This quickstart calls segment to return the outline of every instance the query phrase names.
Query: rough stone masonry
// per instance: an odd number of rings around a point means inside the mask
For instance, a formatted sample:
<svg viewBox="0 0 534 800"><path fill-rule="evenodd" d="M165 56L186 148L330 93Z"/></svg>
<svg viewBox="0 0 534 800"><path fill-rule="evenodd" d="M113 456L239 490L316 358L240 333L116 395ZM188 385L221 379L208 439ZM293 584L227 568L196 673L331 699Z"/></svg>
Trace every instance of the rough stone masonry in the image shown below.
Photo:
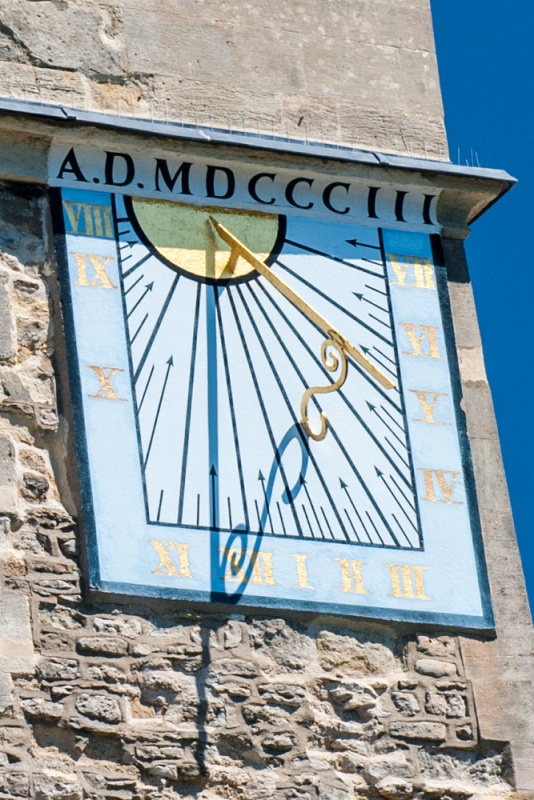
<svg viewBox="0 0 534 800"><path fill-rule="evenodd" d="M201 800L401 800L483 800L534 796L533 642L473 305L460 241L445 241L455 328L497 626L495 642L336 619L184 613L173 606L88 602L82 567L64 355L47 194L42 186L6 181L0 197L0 799L119 800L194 798ZM311 0L283 3L184 0L149 4L128 0L3 0L0 24L0 95L124 114L330 141L379 150L445 159L446 147L428 0Z"/></svg>

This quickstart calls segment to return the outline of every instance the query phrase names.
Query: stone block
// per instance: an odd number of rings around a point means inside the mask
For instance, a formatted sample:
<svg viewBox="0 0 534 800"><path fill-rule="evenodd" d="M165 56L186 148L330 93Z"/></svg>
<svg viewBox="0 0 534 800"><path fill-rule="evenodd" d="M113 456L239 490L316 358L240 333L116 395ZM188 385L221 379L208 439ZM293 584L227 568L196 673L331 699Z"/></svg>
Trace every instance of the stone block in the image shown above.
<svg viewBox="0 0 534 800"><path fill-rule="evenodd" d="M80 714L99 721L112 724L116 724L120 722L122 718L121 708L117 699L108 695L88 694L82 694L77 699L75 703L75 707Z"/></svg>
<svg viewBox="0 0 534 800"><path fill-rule="evenodd" d="M13 711L13 683L11 677L8 673L0 672L0 717L8 717L12 715Z"/></svg>
<svg viewBox="0 0 534 800"><path fill-rule="evenodd" d="M415 670L421 674L438 678L457 674L457 668L454 663L428 658L417 659L415 663Z"/></svg>
<svg viewBox="0 0 534 800"><path fill-rule="evenodd" d="M0 360L10 360L15 357L17 350L17 339L16 330L9 284L0 282Z"/></svg>
<svg viewBox="0 0 534 800"><path fill-rule="evenodd" d="M22 708L25 715L28 719L49 722L56 722L62 717L63 711L63 705L60 703L49 702L44 697L35 697L22 700Z"/></svg>
<svg viewBox="0 0 534 800"><path fill-rule="evenodd" d="M5 589L0 594L0 671L8 672L17 675L30 675L34 673L36 664L31 627L29 602L26 596L18 592Z"/></svg>
<svg viewBox="0 0 534 800"><path fill-rule="evenodd" d="M17 479L16 456L15 445L11 438L4 436L0 436L0 513L15 513L17 506Z"/></svg>
<svg viewBox="0 0 534 800"><path fill-rule="evenodd" d="M91 653L118 657L127 654L127 641L118 637L92 636L84 636L77 640L77 648L79 652Z"/></svg>
<svg viewBox="0 0 534 800"><path fill-rule="evenodd" d="M409 740L419 740L440 742L445 740L447 736L446 724L422 721L420 722L393 722L390 726L390 735L397 738L401 738Z"/></svg>
<svg viewBox="0 0 534 800"><path fill-rule="evenodd" d="M420 704L415 694L408 692L394 692L392 695L392 699L397 710L402 714L406 716L414 716L418 714L420 710Z"/></svg>

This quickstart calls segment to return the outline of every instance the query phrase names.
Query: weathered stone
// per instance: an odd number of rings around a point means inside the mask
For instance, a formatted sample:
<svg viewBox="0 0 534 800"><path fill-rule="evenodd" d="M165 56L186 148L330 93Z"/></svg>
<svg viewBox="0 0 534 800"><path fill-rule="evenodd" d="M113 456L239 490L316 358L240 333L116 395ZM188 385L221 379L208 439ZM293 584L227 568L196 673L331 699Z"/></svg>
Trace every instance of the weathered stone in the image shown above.
<svg viewBox="0 0 534 800"><path fill-rule="evenodd" d="M249 678L257 677L257 669L253 663L240 659L232 659L228 658L214 662L211 667L214 672L222 676L227 675Z"/></svg>
<svg viewBox="0 0 534 800"><path fill-rule="evenodd" d="M55 772L50 771L45 774L36 773L33 777L33 781L35 796L35 800L82 800L83 796L83 790L75 776L62 775Z"/></svg>
<svg viewBox="0 0 534 800"><path fill-rule="evenodd" d="M331 631L322 631L319 635L317 643L320 657L320 665L328 672L338 669L343 669L349 673L366 675L389 671L395 667L395 660L390 649L385 643L360 640L352 633L335 633Z"/></svg>
<svg viewBox="0 0 534 800"><path fill-rule="evenodd" d="M21 489L21 493L27 500L35 502L43 502L46 498L47 493L50 487L49 482L45 476L29 473L24 473L23 478L23 484Z"/></svg>
<svg viewBox="0 0 534 800"><path fill-rule="evenodd" d="M444 724L431 722L393 722L390 726L390 734L395 737L411 740L444 741L447 735L447 729Z"/></svg>
<svg viewBox="0 0 534 800"><path fill-rule="evenodd" d="M6 283L0 282L0 360L10 360L17 354L17 340L15 322L10 294L10 288Z"/></svg>
<svg viewBox="0 0 534 800"><path fill-rule="evenodd" d="M454 639L449 636L443 636L436 638L421 635L417 637L417 646L419 650L429 656L440 658L454 657L456 654L456 648Z"/></svg>
<svg viewBox="0 0 534 800"><path fill-rule="evenodd" d="M30 612L28 599L24 594L9 590L4 588L0 594L0 670L14 674L26 675L33 674L35 667L35 658L32 633L30 623Z"/></svg>
<svg viewBox="0 0 534 800"><path fill-rule="evenodd" d="M141 635L143 628L140 620L133 618L116 617L111 619L102 617L95 617L93 624L94 630L99 633L112 634L127 638L135 638Z"/></svg>
<svg viewBox="0 0 534 800"><path fill-rule="evenodd" d="M25 798L29 797L30 786L29 781L29 776L21 770L16 770L4 771L0 770L0 792L8 796L6 797Z"/></svg>
<svg viewBox="0 0 534 800"><path fill-rule="evenodd" d="M295 737L288 733L272 733L264 738L262 741L263 750L280 753L284 753L293 749L296 743Z"/></svg>
<svg viewBox="0 0 534 800"><path fill-rule="evenodd" d="M63 711L63 704L50 702L42 697L28 698L22 701L22 708L26 717L32 719L53 722L58 720L62 717Z"/></svg>
<svg viewBox="0 0 534 800"><path fill-rule="evenodd" d="M387 800L402 800L402 798L412 798L413 784L401 778L386 777L377 782L375 787L379 794Z"/></svg>
<svg viewBox="0 0 534 800"><path fill-rule="evenodd" d="M56 658L54 659L42 659L39 664L39 671L43 679L47 681L72 681L79 677L79 666L77 661L73 659Z"/></svg>
<svg viewBox="0 0 534 800"><path fill-rule="evenodd" d="M77 710L83 715L103 722L115 724L121 721L122 715L119 703L115 698L105 695L98 695L82 694L77 699L75 705Z"/></svg>
<svg viewBox="0 0 534 800"><path fill-rule="evenodd" d="M15 446L13 440L9 437L0 435L0 509L2 513L12 513L16 511L17 505L17 478L16 455Z"/></svg>
<svg viewBox="0 0 534 800"><path fill-rule="evenodd" d="M391 696L397 710L402 714L408 716L414 716L420 712L420 704L415 694L407 692L394 692Z"/></svg>
<svg viewBox="0 0 534 800"><path fill-rule="evenodd" d="M416 661L415 666L416 671L422 674L438 678L448 675L448 676L457 674L457 668L455 664L435 659L424 658Z"/></svg>
<svg viewBox="0 0 534 800"><path fill-rule="evenodd" d="M267 702L292 707L299 707L306 698L306 691L301 685L278 683L276 684L264 684L258 686L259 695Z"/></svg>
<svg viewBox="0 0 534 800"><path fill-rule="evenodd" d="M374 759L366 764L365 775L371 783L391 777L398 778L412 778L415 774L414 766L408 761L404 752L396 749L391 752Z"/></svg>
<svg viewBox="0 0 534 800"><path fill-rule="evenodd" d="M0 717L7 717L12 715L13 709L13 684L10 674L1 672L0 675Z"/></svg>
<svg viewBox="0 0 534 800"><path fill-rule="evenodd" d="M93 636L85 636L77 640L77 649L81 652L94 653L112 656L121 656L127 654L127 645L126 641L117 637Z"/></svg>

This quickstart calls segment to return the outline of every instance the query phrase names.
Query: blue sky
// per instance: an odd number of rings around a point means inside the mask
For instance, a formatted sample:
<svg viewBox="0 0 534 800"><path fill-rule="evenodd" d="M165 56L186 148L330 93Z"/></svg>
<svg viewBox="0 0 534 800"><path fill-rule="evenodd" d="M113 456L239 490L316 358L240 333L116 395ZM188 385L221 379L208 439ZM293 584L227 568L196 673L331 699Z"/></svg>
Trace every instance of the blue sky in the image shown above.
<svg viewBox="0 0 534 800"><path fill-rule="evenodd" d="M431 0L440 74L451 160L462 163L505 169L519 180L519 184L483 217L475 223L466 248L484 346L487 372L492 390L516 528L532 607L534 603L534 545L532 503L534 481L534 263L529 250L534 178L534 159L532 152L534 49L532 45L532 30L534 26L534 5L523 0L512 4L491 0Z"/></svg>

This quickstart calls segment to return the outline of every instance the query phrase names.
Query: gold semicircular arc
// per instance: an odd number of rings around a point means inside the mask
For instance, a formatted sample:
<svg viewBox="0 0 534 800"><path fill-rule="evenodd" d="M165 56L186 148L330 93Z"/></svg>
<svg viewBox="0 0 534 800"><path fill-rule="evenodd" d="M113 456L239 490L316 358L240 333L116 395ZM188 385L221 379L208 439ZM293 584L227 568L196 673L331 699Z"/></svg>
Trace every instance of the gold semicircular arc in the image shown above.
<svg viewBox="0 0 534 800"><path fill-rule="evenodd" d="M254 272L254 267L240 256L234 265L231 259L231 247L216 234L209 220L214 213L221 222L231 228L260 261L266 262L274 250L279 237L280 219L278 215L237 209L225 209L218 207L192 205L162 200L132 198L132 207L137 223L145 238L166 261L197 278L212 281L242 279Z"/></svg>

